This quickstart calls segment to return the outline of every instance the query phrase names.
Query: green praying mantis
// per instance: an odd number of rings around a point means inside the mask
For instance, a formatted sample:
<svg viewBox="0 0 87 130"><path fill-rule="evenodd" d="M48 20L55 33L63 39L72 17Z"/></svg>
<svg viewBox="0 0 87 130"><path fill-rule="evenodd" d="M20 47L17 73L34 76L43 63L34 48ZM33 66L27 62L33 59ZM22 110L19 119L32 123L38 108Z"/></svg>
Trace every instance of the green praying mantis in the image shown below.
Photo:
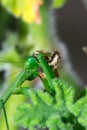
<svg viewBox="0 0 87 130"><path fill-rule="evenodd" d="M15 80L11 85L5 92L0 99L0 111L2 108L4 113L6 124L7 130L9 130L9 128L6 112L5 108L5 104L6 102L9 98L14 92L18 88L20 87L25 80L29 80L30 81L34 79L39 76L43 83L46 91L50 93L52 95L54 95L55 92L54 89L52 82L52 79L56 77L58 77L58 72L57 72L60 56L58 51L54 51L50 53L51 52L46 52L46 53L42 51L36 51L33 55L28 57L25 62L24 68L18 75ZM21 90L20 93L22 93Z"/></svg>

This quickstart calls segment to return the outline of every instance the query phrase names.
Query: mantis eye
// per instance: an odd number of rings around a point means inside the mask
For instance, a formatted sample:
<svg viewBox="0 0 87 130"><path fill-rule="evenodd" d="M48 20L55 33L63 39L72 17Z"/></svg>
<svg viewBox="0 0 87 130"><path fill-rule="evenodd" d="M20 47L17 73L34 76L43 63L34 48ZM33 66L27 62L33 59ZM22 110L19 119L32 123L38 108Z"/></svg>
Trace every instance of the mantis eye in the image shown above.
<svg viewBox="0 0 87 130"><path fill-rule="evenodd" d="M38 69L39 65L37 61L34 57L30 56L29 56L26 61L25 64L25 69L28 69L33 70Z"/></svg>

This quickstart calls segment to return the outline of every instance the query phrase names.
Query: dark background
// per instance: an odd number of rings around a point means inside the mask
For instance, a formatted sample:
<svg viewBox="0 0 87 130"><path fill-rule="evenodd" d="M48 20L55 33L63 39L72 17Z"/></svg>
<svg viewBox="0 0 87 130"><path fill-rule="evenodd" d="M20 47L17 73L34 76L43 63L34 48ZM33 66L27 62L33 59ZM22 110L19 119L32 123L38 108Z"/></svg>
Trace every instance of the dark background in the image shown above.
<svg viewBox="0 0 87 130"><path fill-rule="evenodd" d="M61 40L64 41L67 46L70 56L73 66L74 69L77 73L84 83L85 84L87 84L87 54L86 54L82 51L82 47L87 45L87 11L85 7L85 4L81 1L83 0L68 0L66 4L63 6L65 7L55 10L56 23L57 29L57 33Z"/></svg>

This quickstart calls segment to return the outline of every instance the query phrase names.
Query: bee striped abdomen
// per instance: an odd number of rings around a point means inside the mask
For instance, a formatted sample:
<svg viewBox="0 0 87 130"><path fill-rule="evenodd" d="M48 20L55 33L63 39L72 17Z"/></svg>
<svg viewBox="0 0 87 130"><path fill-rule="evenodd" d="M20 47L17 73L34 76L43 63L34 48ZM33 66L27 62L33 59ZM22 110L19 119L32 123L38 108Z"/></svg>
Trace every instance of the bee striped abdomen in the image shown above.
<svg viewBox="0 0 87 130"><path fill-rule="evenodd" d="M58 51L54 51L48 59L47 61L50 67L54 68L52 69L57 69L58 67L60 56Z"/></svg>

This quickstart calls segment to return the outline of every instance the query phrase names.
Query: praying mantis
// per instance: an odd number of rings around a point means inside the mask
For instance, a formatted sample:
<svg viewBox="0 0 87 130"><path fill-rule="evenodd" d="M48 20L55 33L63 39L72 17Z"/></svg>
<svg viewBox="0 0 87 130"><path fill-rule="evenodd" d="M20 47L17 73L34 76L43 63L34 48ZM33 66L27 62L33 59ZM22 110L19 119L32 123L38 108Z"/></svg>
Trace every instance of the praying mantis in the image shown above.
<svg viewBox="0 0 87 130"><path fill-rule="evenodd" d="M48 52L46 53L42 51L36 51L33 55L28 57L25 62L24 68L23 69L18 75L15 80L5 92L0 99L0 111L2 108L4 113L6 124L7 130L9 130L9 128L6 112L5 108L5 104L6 102L9 98L14 92L18 88L20 87L25 80L29 80L30 81L36 78L36 77L40 77L40 78L42 81L44 85L46 91L52 95L54 95L55 92L53 87L52 80L53 78L54 80L54 78L59 76L57 70L58 65L60 57L59 52L57 51L51 52L53 53Z"/></svg>

